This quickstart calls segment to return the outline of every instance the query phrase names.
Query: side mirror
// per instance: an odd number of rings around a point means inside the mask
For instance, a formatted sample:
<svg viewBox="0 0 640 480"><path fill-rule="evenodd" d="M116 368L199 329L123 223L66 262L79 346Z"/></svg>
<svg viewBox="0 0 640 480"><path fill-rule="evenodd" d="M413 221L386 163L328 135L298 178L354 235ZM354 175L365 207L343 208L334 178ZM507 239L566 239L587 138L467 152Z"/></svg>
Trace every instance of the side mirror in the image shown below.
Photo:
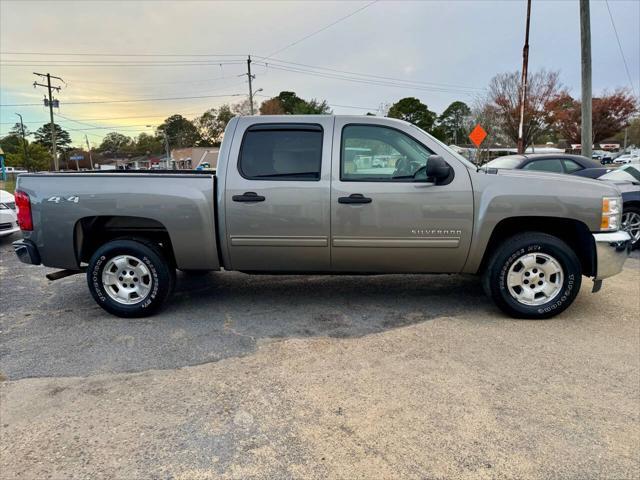
<svg viewBox="0 0 640 480"><path fill-rule="evenodd" d="M452 176L453 172L452 168L447 164L441 156L434 156L429 157L427 161L426 174L428 178L433 178L436 184L441 184Z"/></svg>

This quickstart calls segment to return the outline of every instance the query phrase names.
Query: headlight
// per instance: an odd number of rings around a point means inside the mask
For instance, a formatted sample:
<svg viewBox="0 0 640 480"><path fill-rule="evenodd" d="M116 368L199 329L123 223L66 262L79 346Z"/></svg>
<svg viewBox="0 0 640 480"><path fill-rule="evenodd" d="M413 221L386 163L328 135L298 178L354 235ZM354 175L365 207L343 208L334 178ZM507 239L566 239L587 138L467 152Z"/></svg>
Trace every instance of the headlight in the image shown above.
<svg viewBox="0 0 640 480"><path fill-rule="evenodd" d="M613 231L618 230L620 223L622 202L620 197L603 197L602 202L601 230L606 231Z"/></svg>

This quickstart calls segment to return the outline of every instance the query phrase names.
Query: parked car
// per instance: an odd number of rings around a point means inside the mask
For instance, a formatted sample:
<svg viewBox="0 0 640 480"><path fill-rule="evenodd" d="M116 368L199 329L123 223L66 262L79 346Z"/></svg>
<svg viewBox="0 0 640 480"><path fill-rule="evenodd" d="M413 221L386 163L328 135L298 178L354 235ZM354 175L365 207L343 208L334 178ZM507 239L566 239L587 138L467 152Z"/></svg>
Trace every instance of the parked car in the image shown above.
<svg viewBox="0 0 640 480"><path fill-rule="evenodd" d="M593 178L606 173L607 169L601 166L599 162L580 155L564 154L522 154L499 157L485 164L483 168L512 169L517 169L549 172L556 173L576 174Z"/></svg>
<svg viewBox="0 0 640 480"><path fill-rule="evenodd" d="M227 124L216 173L189 171L128 171L22 174L18 177L16 195L19 223L25 237L13 244L20 261L65 269L47 276L51 279L85 271L89 289L96 302L109 313L125 317L146 316L157 310L172 292L177 271L235 270L250 273L467 273L480 275L485 291L504 312L517 318L549 318L566 309L576 298L584 275L594 279L594 292L600 289L603 280L620 272L629 253L630 235L620 230L622 199L615 185L572 176L510 170L480 169L426 132L409 123L381 116L237 116ZM359 169L347 149L357 146L385 151L395 159L388 167Z"/></svg>
<svg viewBox="0 0 640 480"><path fill-rule="evenodd" d="M19 167L5 166L4 169L5 169L5 173L10 174L14 174L27 173L27 170L23 169Z"/></svg>
<svg viewBox="0 0 640 480"><path fill-rule="evenodd" d="M14 195L1 189L0 192L0 237L4 237L19 231L20 229L17 223L15 200Z"/></svg>
<svg viewBox="0 0 640 480"><path fill-rule="evenodd" d="M601 180L614 183L621 192L623 201L622 228L629 233L632 239L632 248L636 248L640 247L640 164L628 164L616 169L612 170L599 178Z"/></svg>
<svg viewBox="0 0 640 480"><path fill-rule="evenodd" d="M614 159L613 163L616 164L640 163L640 155L631 153L627 153L629 154L624 154Z"/></svg>

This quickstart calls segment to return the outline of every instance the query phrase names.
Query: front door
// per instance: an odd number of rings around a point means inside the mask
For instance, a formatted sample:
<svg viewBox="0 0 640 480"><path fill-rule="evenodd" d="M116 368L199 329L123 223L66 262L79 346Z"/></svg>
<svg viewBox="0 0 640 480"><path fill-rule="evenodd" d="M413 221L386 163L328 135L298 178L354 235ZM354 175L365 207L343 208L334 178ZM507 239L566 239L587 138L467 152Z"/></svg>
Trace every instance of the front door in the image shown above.
<svg viewBox="0 0 640 480"><path fill-rule="evenodd" d="M399 123L394 129L373 119L357 123L353 118L336 117L334 132L331 196L331 264L333 270L359 272L456 272L461 270L466 260L472 234L473 216L473 201L469 173L464 165L420 130L410 125ZM442 156L453 169L453 175L447 182L437 185L426 177L425 168L430 156L436 154Z"/></svg>
<svg viewBox="0 0 640 480"><path fill-rule="evenodd" d="M239 270L284 272L289 271L328 271L330 266L329 230L330 226L330 210L329 205L331 150L333 117L327 116L311 123L279 122L275 123L267 117L240 118L236 129L227 167L225 194L225 216L229 257L232 269Z"/></svg>

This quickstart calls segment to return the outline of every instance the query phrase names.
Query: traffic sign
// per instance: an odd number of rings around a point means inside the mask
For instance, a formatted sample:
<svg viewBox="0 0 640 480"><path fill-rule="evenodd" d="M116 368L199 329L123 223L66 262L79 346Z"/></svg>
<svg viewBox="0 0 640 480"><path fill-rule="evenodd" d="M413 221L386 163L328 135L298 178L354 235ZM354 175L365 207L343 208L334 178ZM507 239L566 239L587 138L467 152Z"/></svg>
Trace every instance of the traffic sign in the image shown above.
<svg viewBox="0 0 640 480"><path fill-rule="evenodd" d="M470 134L469 137L475 146L479 148L481 143L484 141L487 136L487 132L479 125L481 124L477 124Z"/></svg>
<svg viewBox="0 0 640 480"><path fill-rule="evenodd" d="M78 161L83 160L84 160L84 156L82 155L72 155L71 157L70 155L70 160Z"/></svg>

